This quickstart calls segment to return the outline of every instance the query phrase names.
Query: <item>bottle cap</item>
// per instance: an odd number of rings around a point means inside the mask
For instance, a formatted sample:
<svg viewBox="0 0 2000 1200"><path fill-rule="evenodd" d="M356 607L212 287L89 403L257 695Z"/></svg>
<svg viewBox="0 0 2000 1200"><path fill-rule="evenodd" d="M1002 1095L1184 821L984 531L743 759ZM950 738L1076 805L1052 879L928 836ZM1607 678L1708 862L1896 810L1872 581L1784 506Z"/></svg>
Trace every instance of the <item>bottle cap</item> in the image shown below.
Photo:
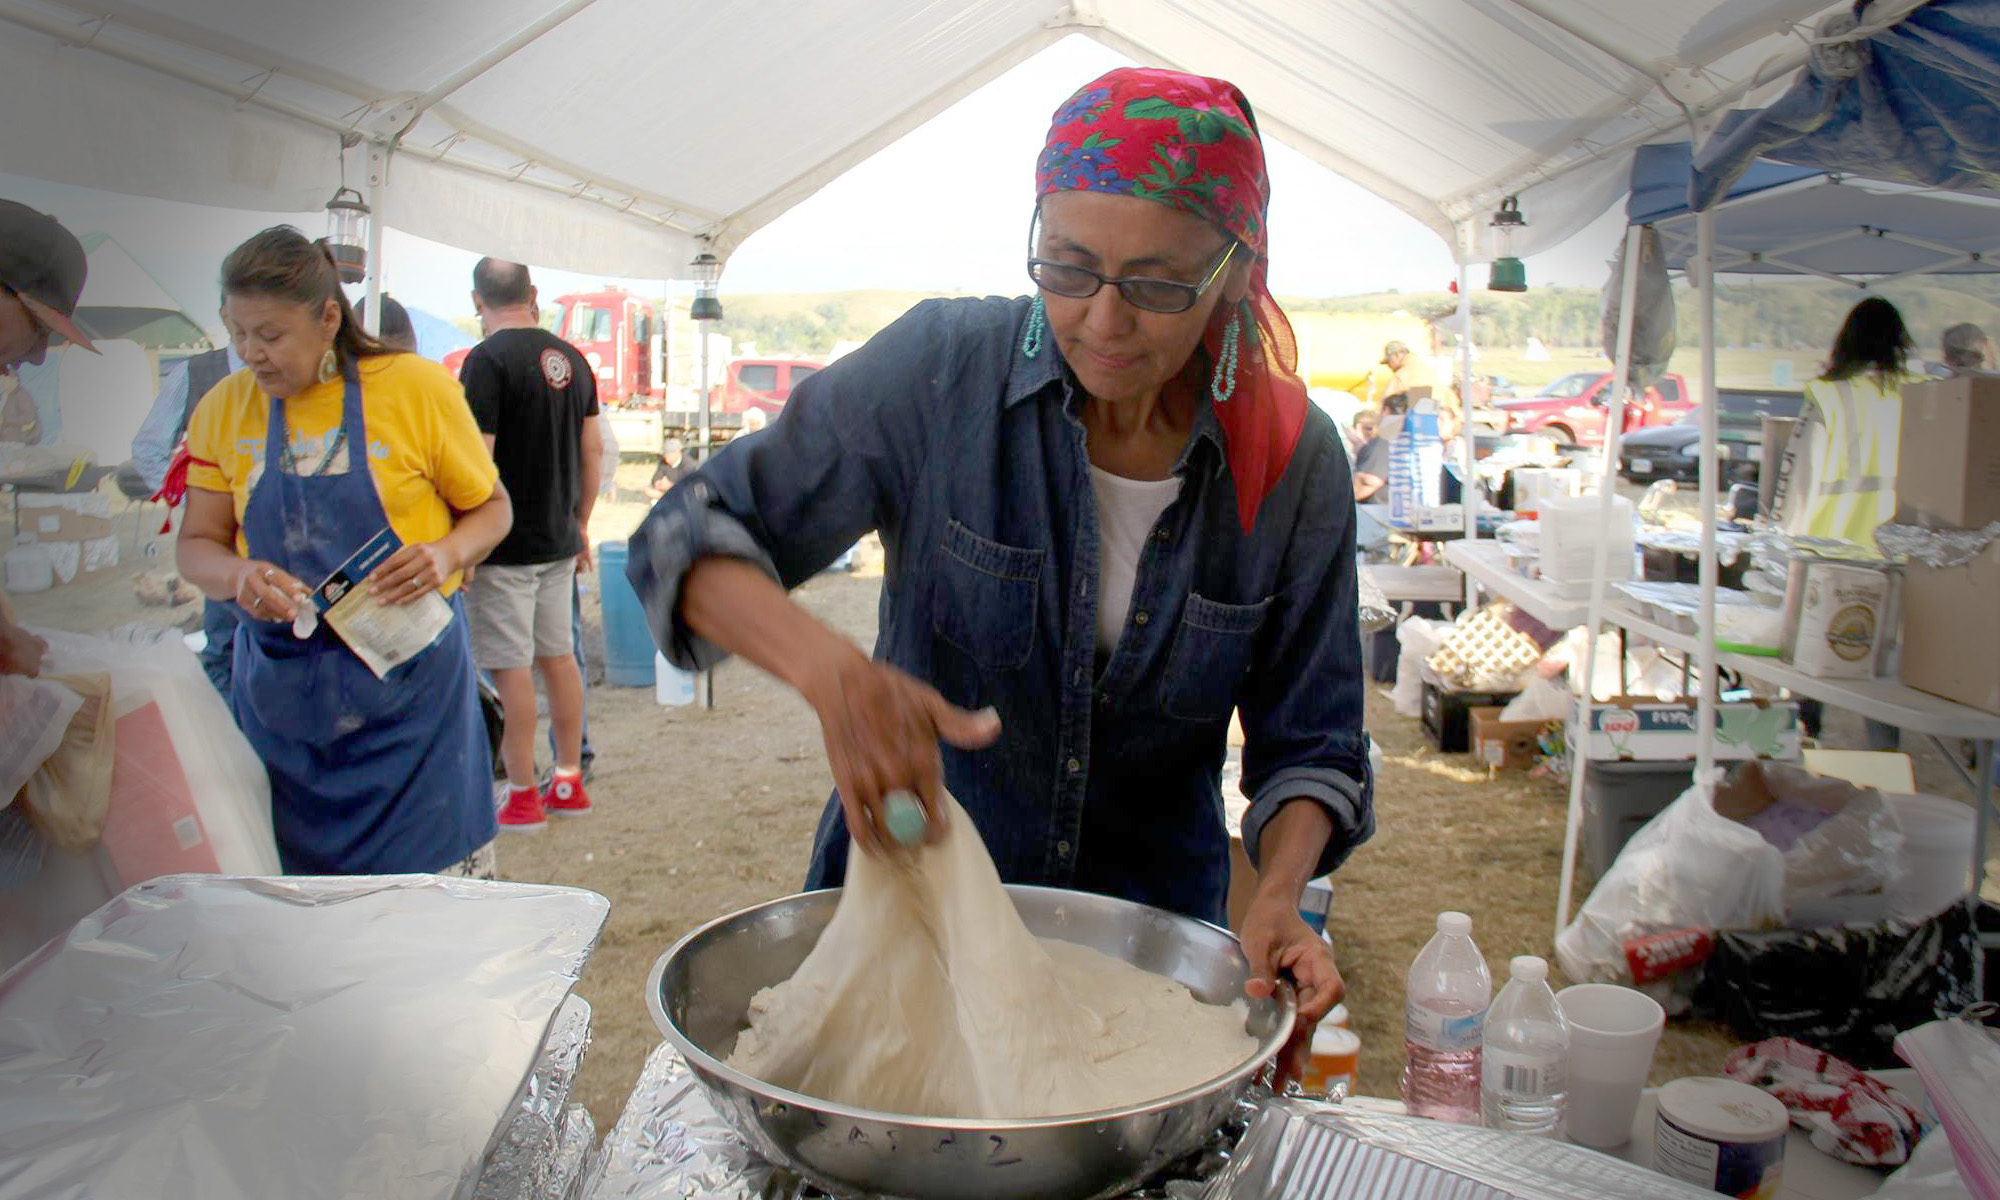
<svg viewBox="0 0 2000 1200"><path fill-rule="evenodd" d="M1546 981L1548 974L1548 965L1545 959L1532 955L1520 955L1510 959L1510 978L1527 982L1537 982Z"/></svg>
<svg viewBox="0 0 2000 1200"><path fill-rule="evenodd" d="M1462 912L1454 911L1444 911L1439 914L1436 925L1438 932L1454 936L1468 936L1471 930L1472 920L1470 916Z"/></svg>

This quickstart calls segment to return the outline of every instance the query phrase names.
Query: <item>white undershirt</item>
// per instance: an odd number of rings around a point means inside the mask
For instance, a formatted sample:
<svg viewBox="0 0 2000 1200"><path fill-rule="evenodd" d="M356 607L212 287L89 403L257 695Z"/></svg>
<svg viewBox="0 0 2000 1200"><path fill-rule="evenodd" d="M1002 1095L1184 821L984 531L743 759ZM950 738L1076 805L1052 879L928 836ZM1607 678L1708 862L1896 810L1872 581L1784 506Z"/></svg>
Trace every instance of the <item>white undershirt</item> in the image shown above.
<svg viewBox="0 0 2000 1200"><path fill-rule="evenodd" d="M1182 482L1177 478L1155 481L1128 479L1091 466L1091 483L1096 498L1100 536L1097 621L1098 651L1108 653L1117 645L1127 620L1141 554L1160 517L1177 495Z"/></svg>

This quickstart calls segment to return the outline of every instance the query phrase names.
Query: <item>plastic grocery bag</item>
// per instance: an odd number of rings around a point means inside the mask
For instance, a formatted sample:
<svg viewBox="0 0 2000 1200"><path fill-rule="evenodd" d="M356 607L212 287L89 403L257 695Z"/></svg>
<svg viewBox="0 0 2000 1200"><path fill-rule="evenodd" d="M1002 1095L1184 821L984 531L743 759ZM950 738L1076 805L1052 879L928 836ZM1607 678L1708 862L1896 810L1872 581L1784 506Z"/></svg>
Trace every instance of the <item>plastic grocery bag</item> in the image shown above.
<svg viewBox="0 0 2000 1200"><path fill-rule="evenodd" d="M1528 677L1523 684L1520 693L1503 708L1497 720L1503 722L1532 721L1568 721L1576 704L1568 688L1556 679L1536 675Z"/></svg>
<svg viewBox="0 0 2000 1200"><path fill-rule="evenodd" d="M67 725L58 746L27 781L20 794L21 815L57 848L76 854L96 844L103 829L110 798L114 753L111 713L111 683L108 674L50 676L50 681L74 693L81 702Z"/></svg>
<svg viewBox="0 0 2000 1200"><path fill-rule="evenodd" d="M1754 830L1719 814L1700 786L1692 787L1634 834L1590 895L1575 919L1556 937L1556 956L1566 975L1575 982L1645 983L1628 958L1628 946L1643 939L1692 931L1702 937L1715 930L1770 928L1785 923L1783 855Z"/></svg>
<svg viewBox="0 0 2000 1200"><path fill-rule="evenodd" d="M224 702L176 630L127 626L102 637L44 631L50 647L45 670L57 674L107 673L110 677L112 717L117 726L111 805L104 836L121 884L127 886L168 870L211 870L240 875L275 875L281 872L271 823L268 775ZM146 826L134 825L132 817L144 817Z"/></svg>
<svg viewBox="0 0 2000 1200"><path fill-rule="evenodd" d="M1396 630L1399 648L1396 682L1392 692L1394 707L1399 714L1411 717L1422 717L1422 662L1441 644L1452 628L1449 622L1410 617L1399 623Z"/></svg>

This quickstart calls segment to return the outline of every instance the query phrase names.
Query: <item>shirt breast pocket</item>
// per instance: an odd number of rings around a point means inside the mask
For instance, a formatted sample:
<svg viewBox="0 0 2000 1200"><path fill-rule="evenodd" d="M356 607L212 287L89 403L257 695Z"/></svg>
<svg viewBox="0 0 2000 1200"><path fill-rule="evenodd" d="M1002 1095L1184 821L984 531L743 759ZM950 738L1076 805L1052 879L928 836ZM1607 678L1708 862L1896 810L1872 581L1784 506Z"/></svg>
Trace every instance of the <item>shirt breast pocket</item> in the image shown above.
<svg viewBox="0 0 2000 1200"><path fill-rule="evenodd" d="M940 593L934 610L934 632L987 668L1009 670L1022 668L1031 656L1036 628L1036 612L1044 554L1040 549L1014 547L979 536L955 519L949 522L941 542L939 559Z"/></svg>
<svg viewBox="0 0 2000 1200"><path fill-rule="evenodd" d="M1169 716L1188 721L1213 721L1225 719L1234 705L1237 686L1248 671L1257 636L1272 604L1270 597L1250 604L1225 604L1191 593L1169 655L1162 687L1162 708Z"/></svg>

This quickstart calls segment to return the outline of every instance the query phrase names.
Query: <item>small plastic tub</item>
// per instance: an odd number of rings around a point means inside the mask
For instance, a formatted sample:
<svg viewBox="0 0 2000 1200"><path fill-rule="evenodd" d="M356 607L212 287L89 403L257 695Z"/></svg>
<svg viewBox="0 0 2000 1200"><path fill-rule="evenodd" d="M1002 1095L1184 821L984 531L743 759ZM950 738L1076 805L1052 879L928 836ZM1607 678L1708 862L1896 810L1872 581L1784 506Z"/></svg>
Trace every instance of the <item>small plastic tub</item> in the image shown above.
<svg viewBox="0 0 2000 1200"><path fill-rule="evenodd" d="M1783 1103L1750 1085L1718 1077L1692 1077L1673 1081L1660 1089L1655 1127L1654 1169L1672 1178L1743 1200L1772 1200L1780 1193L1789 1116Z"/></svg>

